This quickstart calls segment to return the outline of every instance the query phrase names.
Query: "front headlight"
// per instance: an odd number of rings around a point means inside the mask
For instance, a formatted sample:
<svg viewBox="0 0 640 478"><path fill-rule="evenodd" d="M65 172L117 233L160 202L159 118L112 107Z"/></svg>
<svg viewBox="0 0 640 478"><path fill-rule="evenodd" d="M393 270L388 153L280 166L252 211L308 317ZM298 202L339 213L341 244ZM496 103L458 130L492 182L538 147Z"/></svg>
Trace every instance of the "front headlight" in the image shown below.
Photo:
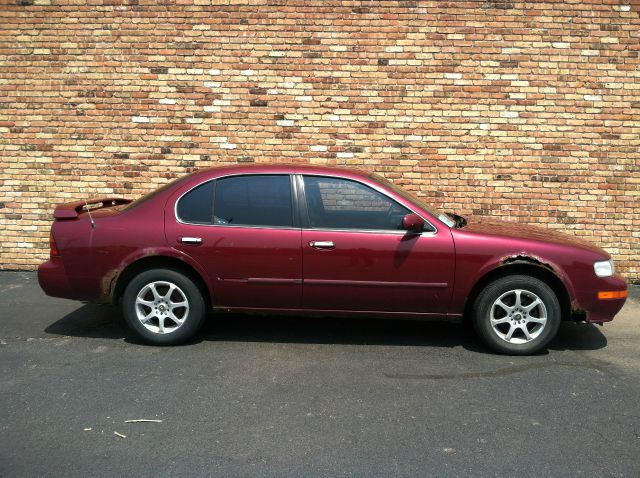
<svg viewBox="0 0 640 478"><path fill-rule="evenodd" d="M594 268L595 274L599 277L610 277L615 273L615 269L614 264L612 259L607 261L594 262Z"/></svg>

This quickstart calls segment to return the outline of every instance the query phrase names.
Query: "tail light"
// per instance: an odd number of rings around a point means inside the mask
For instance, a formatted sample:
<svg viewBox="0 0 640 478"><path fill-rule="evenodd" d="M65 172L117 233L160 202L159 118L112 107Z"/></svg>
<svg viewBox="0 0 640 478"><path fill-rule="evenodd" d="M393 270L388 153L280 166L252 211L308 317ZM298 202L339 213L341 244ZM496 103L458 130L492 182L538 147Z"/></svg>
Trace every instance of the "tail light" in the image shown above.
<svg viewBox="0 0 640 478"><path fill-rule="evenodd" d="M52 230L50 233L49 241L50 245L50 254L52 257L54 256L58 256L61 254L60 253L57 247L53 234Z"/></svg>

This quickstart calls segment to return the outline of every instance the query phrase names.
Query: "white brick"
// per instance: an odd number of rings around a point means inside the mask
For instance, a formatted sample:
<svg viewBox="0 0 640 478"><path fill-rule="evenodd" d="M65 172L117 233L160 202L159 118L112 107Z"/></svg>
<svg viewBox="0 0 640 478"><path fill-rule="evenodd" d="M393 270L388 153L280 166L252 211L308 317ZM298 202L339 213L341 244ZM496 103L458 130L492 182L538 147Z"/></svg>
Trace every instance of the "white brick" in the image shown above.
<svg viewBox="0 0 640 478"><path fill-rule="evenodd" d="M282 51L270 51L269 54L270 57L284 57L286 54L286 52Z"/></svg>
<svg viewBox="0 0 640 478"><path fill-rule="evenodd" d="M159 103L162 104L172 105L176 104L177 100L175 99L167 98L163 98L159 100Z"/></svg>
<svg viewBox="0 0 640 478"><path fill-rule="evenodd" d="M211 137L210 140L210 142L219 143L225 143L229 140L228 139L227 137Z"/></svg>
<svg viewBox="0 0 640 478"><path fill-rule="evenodd" d="M515 118L519 116L519 113L516 111L502 111L500 114L501 117L506 118Z"/></svg>
<svg viewBox="0 0 640 478"><path fill-rule="evenodd" d="M631 10L631 6L629 5L620 5L620 11L625 12L629 12Z"/></svg>
<svg viewBox="0 0 640 478"><path fill-rule="evenodd" d="M278 126L287 127L294 126L294 124L295 124L293 120L288 120L284 119L286 120L279 120L276 122Z"/></svg>
<svg viewBox="0 0 640 478"><path fill-rule="evenodd" d="M452 79L460 79L462 78L462 74L460 73L445 73L445 78Z"/></svg>
<svg viewBox="0 0 640 478"><path fill-rule="evenodd" d="M338 152L337 155L338 158L353 158L354 156L354 154L350 152Z"/></svg>
<svg viewBox="0 0 640 478"><path fill-rule="evenodd" d="M385 52L392 53L400 53L404 51L404 48L401 46L396 45L394 46L389 46L385 48Z"/></svg>
<svg viewBox="0 0 640 478"><path fill-rule="evenodd" d="M581 55L584 56L599 56L599 52L598 50L594 50L585 49L581 50Z"/></svg>
<svg viewBox="0 0 640 478"><path fill-rule="evenodd" d="M221 111L221 107L219 106L214 106L208 105L210 106L204 106L204 108L203 108L205 112L217 112Z"/></svg>
<svg viewBox="0 0 640 478"><path fill-rule="evenodd" d="M593 101L595 102L602 101L602 97L599 95L584 95L584 100L589 101Z"/></svg>
<svg viewBox="0 0 640 478"><path fill-rule="evenodd" d="M304 95L306 96L297 96L296 99L297 101L304 102L309 102L313 100L313 98L312 96L308 96Z"/></svg>
<svg viewBox="0 0 640 478"><path fill-rule="evenodd" d="M338 52L342 52L347 51L347 46L343 45L331 45L329 49L330 49L330 51Z"/></svg>
<svg viewBox="0 0 640 478"><path fill-rule="evenodd" d="M249 69L241 71L243 72L240 73L245 76L251 76L255 75L255 71L250 69Z"/></svg>
<svg viewBox="0 0 640 478"><path fill-rule="evenodd" d="M141 116L133 116L132 118L132 122L137 123L149 123L150 121L151 120L147 117Z"/></svg>
<svg viewBox="0 0 640 478"><path fill-rule="evenodd" d="M223 143L219 146L223 149L236 149L237 145L232 143Z"/></svg>
<svg viewBox="0 0 640 478"><path fill-rule="evenodd" d="M209 71L208 69L208 74L211 75L220 75L220 70L218 69L210 69Z"/></svg>
<svg viewBox="0 0 640 478"><path fill-rule="evenodd" d="M327 151L328 147L324 145L312 145L311 147L310 145L310 150L317 152L323 152Z"/></svg>
<svg viewBox="0 0 640 478"><path fill-rule="evenodd" d="M561 49L565 49L570 48L570 44L566 42L555 42L551 44L554 48Z"/></svg>

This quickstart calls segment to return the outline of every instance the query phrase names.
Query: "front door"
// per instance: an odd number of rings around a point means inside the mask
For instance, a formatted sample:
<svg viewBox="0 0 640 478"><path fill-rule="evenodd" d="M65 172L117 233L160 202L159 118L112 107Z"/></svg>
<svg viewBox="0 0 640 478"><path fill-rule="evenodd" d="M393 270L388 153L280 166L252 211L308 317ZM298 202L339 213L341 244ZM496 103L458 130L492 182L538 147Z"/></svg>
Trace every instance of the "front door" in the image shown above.
<svg viewBox="0 0 640 478"><path fill-rule="evenodd" d="M438 315L446 313L453 286L454 262L453 239L447 229L425 231L421 234L409 233L399 229L403 216L411 211L385 195L359 182L338 178L318 176L304 176L303 181L309 222L302 233L303 266L303 307L311 309L357 311L417 312Z"/></svg>
<svg viewBox="0 0 640 478"><path fill-rule="evenodd" d="M167 213L166 233L168 241L176 248L191 256L206 270L214 290L213 303L217 307L272 308L295 308L300 306L302 282L301 229L294 224L293 206L290 175L251 175L225 177L205 183L184 194L176 206L176 218Z"/></svg>

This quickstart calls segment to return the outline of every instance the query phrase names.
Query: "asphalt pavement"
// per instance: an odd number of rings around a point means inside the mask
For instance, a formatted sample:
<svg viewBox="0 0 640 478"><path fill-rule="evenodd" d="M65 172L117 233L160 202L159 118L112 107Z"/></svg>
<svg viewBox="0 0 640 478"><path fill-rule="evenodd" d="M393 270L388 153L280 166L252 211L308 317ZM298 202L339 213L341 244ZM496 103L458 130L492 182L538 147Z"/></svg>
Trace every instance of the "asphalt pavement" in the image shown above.
<svg viewBox="0 0 640 478"><path fill-rule="evenodd" d="M292 318L228 315L211 317L199 339L183 347L142 346L129 332L118 309L51 298L41 293L34 273L0 272L0 476L266 476L280 477L475 476L640 476L640 307L638 288L614 322L605 326L565 323L548 351L533 357L495 356L480 346L472 332L460 324L391 320ZM125 423L137 419L152 419L158 422Z"/></svg>

